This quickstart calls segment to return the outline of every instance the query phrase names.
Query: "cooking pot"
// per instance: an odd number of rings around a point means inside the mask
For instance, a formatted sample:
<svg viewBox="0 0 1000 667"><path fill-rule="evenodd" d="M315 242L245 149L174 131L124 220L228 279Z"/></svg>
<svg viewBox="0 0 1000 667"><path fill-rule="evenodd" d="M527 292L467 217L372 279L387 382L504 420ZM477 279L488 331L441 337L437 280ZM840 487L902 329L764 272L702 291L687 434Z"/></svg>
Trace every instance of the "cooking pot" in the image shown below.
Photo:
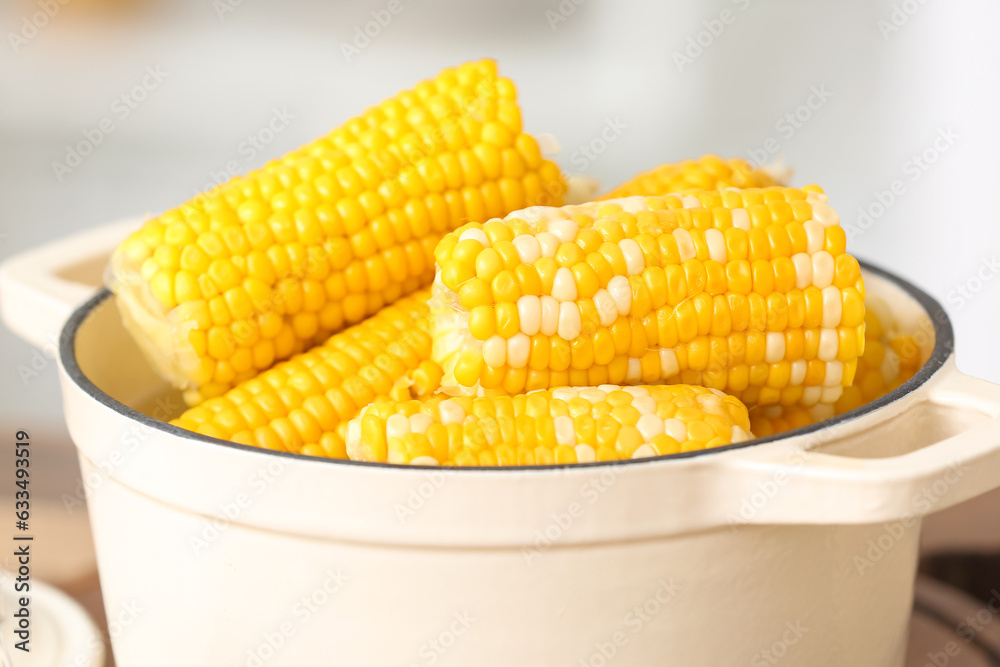
<svg viewBox="0 0 1000 667"><path fill-rule="evenodd" d="M963 375L954 368L952 327L940 305L915 287L875 267L864 265L867 290L887 302L903 329L912 330L928 361L912 379L885 397L835 419L782 435L711 450L614 463L498 469L428 469L310 458L251 448L194 434L165 423L182 409L181 397L156 376L122 326L113 295L104 290L79 304L93 290L74 283L97 273L114 243L139 222L134 220L74 237L8 262L0 277L4 315L10 326L41 346L68 315L58 343L58 364L68 427L79 452L108 614L128 606L142 611L112 642L120 667L341 665L363 667L430 665L465 667L740 665L895 667L903 665L922 517L1000 487L1000 386Z"/></svg>

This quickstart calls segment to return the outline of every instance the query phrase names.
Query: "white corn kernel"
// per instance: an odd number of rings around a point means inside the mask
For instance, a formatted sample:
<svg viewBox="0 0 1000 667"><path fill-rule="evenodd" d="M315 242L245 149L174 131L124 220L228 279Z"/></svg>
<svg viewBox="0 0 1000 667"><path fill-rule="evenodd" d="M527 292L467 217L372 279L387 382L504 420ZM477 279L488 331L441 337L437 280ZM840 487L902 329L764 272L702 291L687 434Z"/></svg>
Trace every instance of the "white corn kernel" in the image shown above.
<svg viewBox="0 0 1000 667"><path fill-rule="evenodd" d="M836 287L831 285L822 290L823 304L823 308L821 324L822 328L836 328L840 323L842 315L842 299L840 291Z"/></svg>
<svg viewBox="0 0 1000 667"><path fill-rule="evenodd" d="M536 235L536 239L539 245L541 257L553 257L555 254L561 242L558 237L548 232L543 232Z"/></svg>
<svg viewBox="0 0 1000 667"><path fill-rule="evenodd" d="M626 271L628 275L637 275L643 271L645 264L643 255L640 246L632 239L623 239L618 244L624 258L626 266Z"/></svg>
<svg viewBox="0 0 1000 667"><path fill-rule="evenodd" d="M553 389L551 393L553 399L562 400L567 402L579 396L579 392L573 387L558 387L560 388Z"/></svg>
<svg viewBox="0 0 1000 667"><path fill-rule="evenodd" d="M843 387L838 385L839 386L822 387L822 402L829 405L833 409L833 404L841 398L843 391Z"/></svg>
<svg viewBox="0 0 1000 667"><path fill-rule="evenodd" d="M577 288L575 280L571 270L566 267L560 267L556 272L553 282L551 292L552 297L561 302L575 301L577 297Z"/></svg>
<svg viewBox="0 0 1000 667"><path fill-rule="evenodd" d="M557 331L559 319L559 302L551 296L544 295L540 297L541 311L540 332L547 336L555 335Z"/></svg>
<svg viewBox="0 0 1000 667"><path fill-rule="evenodd" d="M705 230L704 234L706 243L708 247L710 260L725 264L728 259L728 255L724 235L722 231L713 228Z"/></svg>
<svg viewBox="0 0 1000 667"><path fill-rule="evenodd" d="M357 447L359 447L361 443L361 418L352 419L348 424L347 433L347 442Z"/></svg>
<svg viewBox="0 0 1000 667"><path fill-rule="evenodd" d="M483 343L483 359L486 364L494 368L498 368L504 366L506 359L506 351L507 347L505 339L498 335L493 335Z"/></svg>
<svg viewBox="0 0 1000 667"><path fill-rule="evenodd" d="M807 200L812 206L812 218L818 222L824 227L828 227L839 224L840 220L836 210L826 203L826 195L820 195L820 193L808 193Z"/></svg>
<svg viewBox="0 0 1000 667"><path fill-rule="evenodd" d="M559 322L557 330L557 334L565 340L571 341L578 337L582 330L582 321L579 308L576 303L571 301L561 303L559 310Z"/></svg>
<svg viewBox="0 0 1000 667"><path fill-rule="evenodd" d="M425 434L427 429L435 422L430 415L423 413L417 413L409 417L409 425L411 433L421 434Z"/></svg>
<svg viewBox="0 0 1000 667"><path fill-rule="evenodd" d="M633 399L631 406L635 408L642 415L651 415L655 416L656 406L655 400L650 396L640 396Z"/></svg>
<svg viewBox="0 0 1000 667"><path fill-rule="evenodd" d="M699 208L702 206L701 202L697 197L691 196L684 196L680 198L685 209Z"/></svg>
<svg viewBox="0 0 1000 667"><path fill-rule="evenodd" d="M785 335L781 332L766 332L765 362L771 364L777 363L784 360L785 354Z"/></svg>
<svg viewBox="0 0 1000 667"><path fill-rule="evenodd" d="M650 396L649 391L645 387L639 386L630 386L626 387L622 387L621 390L627 393L633 397L633 406L634 404L634 399Z"/></svg>
<svg viewBox="0 0 1000 667"><path fill-rule="evenodd" d="M574 448L576 453L578 463L591 463L596 462L596 453L593 447L588 444L579 444Z"/></svg>
<svg viewBox="0 0 1000 667"><path fill-rule="evenodd" d="M836 387L840 385L843 378L843 363L839 361L826 362L826 371L823 383L824 387Z"/></svg>
<svg viewBox="0 0 1000 667"><path fill-rule="evenodd" d="M573 446L576 444L575 427L572 417L564 416L557 416L554 420L555 433L557 444L562 445Z"/></svg>
<svg viewBox="0 0 1000 667"><path fill-rule="evenodd" d="M526 335L531 336L537 334L541 326L542 310L541 302L539 297L534 295L522 295L517 302L518 317L521 331Z"/></svg>
<svg viewBox="0 0 1000 667"><path fill-rule="evenodd" d="M617 306L609 293L606 289L602 288L597 291L593 298L596 309L602 326L608 327L617 319L618 315Z"/></svg>
<svg viewBox="0 0 1000 667"><path fill-rule="evenodd" d="M795 287L801 290L809 286L813 280L813 259L805 253L796 253L791 257L795 270Z"/></svg>
<svg viewBox="0 0 1000 667"><path fill-rule="evenodd" d="M821 361L828 362L836 360L839 346L839 337L837 329L820 329L820 338L818 350L818 357Z"/></svg>
<svg viewBox="0 0 1000 667"><path fill-rule="evenodd" d="M651 442L655 437L664 433L664 421L654 414L643 414L636 423L636 427L640 432L646 442Z"/></svg>
<svg viewBox="0 0 1000 667"><path fill-rule="evenodd" d="M533 236L524 234L518 236L513 239L513 243L518 253L519 259L523 264L532 265L541 257L541 250L538 240Z"/></svg>
<svg viewBox="0 0 1000 667"><path fill-rule="evenodd" d="M731 212L732 223L734 227L738 228L744 231L749 231L751 228L751 222L749 214L746 209L733 209Z"/></svg>
<svg viewBox="0 0 1000 667"><path fill-rule="evenodd" d="M579 230L579 226L572 220L564 219L550 221L548 225L548 232L555 236L563 243L568 243L574 241Z"/></svg>
<svg viewBox="0 0 1000 667"><path fill-rule="evenodd" d="M687 439L687 425L682 421L675 418L671 418L664 420L664 433L675 440L679 443L684 443Z"/></svg>
<svg viewBox="0 0 1000 667"><path fill-rule="evenodd" d="M527 366L530 349L530 338L524 332L519 332L507 340L506 363L510 368L518 369Z"/></svg>
<svg viewBox="0 0 1000 667"><path fill-rule="evenodd" d="M410 465L423 466L440 466L439 462L434 457L427 455L424 455L413 458L410 462Z"/></svg>
<svg viewBox="0 0 1000 667"><path fill-rule="evenodd" d="M803 227L806 233L807 239L807 254L812 255L822 250L825 244L825 233L824 228L821 224L814 220L809 220L803 223Z"/></svg>
<svg viewBox="0 0 1000 667"><path fill-rule="evenodd" d="M614 302L619 315L628 315L631 309L632 293L631 285L628 279L624 276L617 275L612 277L608 284L608 292Z"/></svg>
<svg viewBox="0 0 1000 667"><path fill-rule="evenodd" d="M459 241L471 239L478 241L485 248L490 248L490 243L488 237L482 229L478 228L470 228L463 232L459 237Z"/></svg>
<svg viewBox="0 0 1000 667"><path fill-rule="evenodd" d="M809 386L804 388L802 397L801 404L805 406L809 406L816 405L820 400L822 396L822 387L818 386Z"/></svg>
<svg viewBox="0 0 1000 667"><path fill-rule="evenodd" d="M402 438L411 432L409 421L405 415L397 414L393 414L388 417L386 421L387 438Z"/></svg>
<svg viewBox="0 0 1000 667"><path fill-rule="evenodd" d="M672 348L661 348L659 352L661 367L661 373L662 379L668 379L676 375L680 372L679 365L676 354Z"/></svg>
<svg viewBox="0 0 1000 667"><path fill-rule="evenodd" d="M657 455L656 450L649 444L642 444L634 451L631 458L634 459L649 458Z"/></svg>
<svg viewBox="0 0 1000 667"><path fill-rule="evenodd" d="M824 289L832 285L835 273L835 261L832 255L823 249L812 256L812 282L817 288Z"/></svg>
<svg viewBox="0 0 1000 667"><path fill-rule="evenodd" d="M693 240L689 232L685 229L681 228L677 228L672 233L678 245L678 250L681 261L685 261L696 258L697 254Z"/></svg>
<svg viewBox="0 0 1000 667"><path fill-rule="evenodd" d="M627 368L626 381L633 383L639 382L641 379L641 360L637 358L629 358Z"/></svg>
<svg viewBox="0 0 1000 667"><path fill-rule="evenodd" d="M453 423L461 424L464 420L466 416L464 409L456 402L449 399L445 399L438 406L441 424L446 425Z"/></svg>
<svg viewBox="0 0 1000 667"><path fill-rule="evenodd" d="M593 404L596 404L605 401L607 397L607 393L601 389L596 387L587 387L579 390L579 397L584 399Z"/></svg>
<svg viewBox="0 0 1000 667"><path fill-rule="evenodd" d="M743 442L749 439L747 432L741 427L737 425L733 425L731 429L731 442L736 443Z"/></svg>
<svg viewBox="0 0 1000 667"><path fill-rule="evenodd" d="M790 384L794 386L800 385L804 382L807 370L807 362L803 359L799 359L791 363Z"/></svg>

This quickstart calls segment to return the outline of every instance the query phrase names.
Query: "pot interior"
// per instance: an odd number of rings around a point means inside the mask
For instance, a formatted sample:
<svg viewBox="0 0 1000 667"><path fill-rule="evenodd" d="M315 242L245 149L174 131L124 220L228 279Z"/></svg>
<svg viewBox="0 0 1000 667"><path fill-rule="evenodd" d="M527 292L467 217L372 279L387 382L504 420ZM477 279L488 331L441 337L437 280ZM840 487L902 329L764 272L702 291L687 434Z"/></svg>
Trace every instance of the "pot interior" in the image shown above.
<svg viewBox="0 0 1000 667"><path fill-rule="evenodd" d="M81 384L101 402L118 411L124 406L159 421L168 421L181 413L185 407L181 395L156 374L124 327L113 295L105 291L80 309L70 321L63 334L63 360L72 378ZM846 421L888 404L921 384L950 356L953 346L951 326L942 308L931 298L905 281L874 267L863 264L867 295L866 303L877 312L887 329L893 321L896 330L910 335L920 350L923 367L917 375L897 390L868 405L834 419ZM859 447L864 456L890 456L898 453L872 430L869 445ZM946 434L929 432L927 442L932 442ZM830 445L839 449L847 447L831 441ZM797 434L816 427L807 427L793 432ZM847 455L859 455L852 451L837 451ZM856 438L849 448L858 449ZM928 423L934 423L933 415L929 415ZM784 436L772 436L765 441Z"/></svg>

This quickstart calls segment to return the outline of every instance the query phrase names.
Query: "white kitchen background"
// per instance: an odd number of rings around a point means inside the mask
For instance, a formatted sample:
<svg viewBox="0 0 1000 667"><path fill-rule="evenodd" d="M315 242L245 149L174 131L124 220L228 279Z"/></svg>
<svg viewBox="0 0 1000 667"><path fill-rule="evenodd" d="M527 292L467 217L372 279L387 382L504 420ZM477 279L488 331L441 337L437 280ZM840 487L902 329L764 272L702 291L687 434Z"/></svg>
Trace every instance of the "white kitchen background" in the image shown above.
<svg viewBox="0 0 1000 667"><path fill-rule="evenodd" d="M319 135L366 107L447 65L482 56L493 56L519 87L527 129L557 137L562 167L614 184L658 163L712 153L783 161L795 169L795 182L823 184L850 230L855 254L912 280L944 303L956 325L961 369L1000 382L1000 49L1000 4L993 0L538 0L368 0L360 2L241 0L5 0L0 5L0 258L126 216L154 214L181 202L231 167L245 172ZM36 428L64 439L56 368L5 328L0 331L0 429ZM70 151L90 152L78 161Z"/></svg>

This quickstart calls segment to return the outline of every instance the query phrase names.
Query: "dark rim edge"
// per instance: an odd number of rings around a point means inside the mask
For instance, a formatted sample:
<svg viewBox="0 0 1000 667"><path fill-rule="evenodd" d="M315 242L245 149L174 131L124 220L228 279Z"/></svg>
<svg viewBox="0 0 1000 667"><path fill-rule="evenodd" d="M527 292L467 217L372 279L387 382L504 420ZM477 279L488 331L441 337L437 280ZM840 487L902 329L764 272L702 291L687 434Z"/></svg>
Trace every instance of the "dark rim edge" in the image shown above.
<svg viewBox="0 0 1000 667"><path fill-rule="evenodd" d="M120 414L144 425L171 435L210 444L263 455L284 457L296 460L309 460L332 465L345 465L384 468L399 471L460 471L492 472L499 471L550 471L556 469L581 469L599 467L641 465L714 454L732 450L765 445L779 440L811 434L864 417L900 399L928 381L950 357L954 349L954 335L950 321L942 306L932 297L909 282L887 271L862 261L861 265L864 270L894 283L918 302L932 322L935 334L935 344L929 359L914 376L891 392L861 407L818 423L778 434L714 448L645 458L604 462L518 466L447 468L431 466L415 466L325 458L257 448L199 434L148 416L116 400L97 387L83 372L76 360L74 342L79 328L94 311L112 295L111 290L103 289L76 310L63 327L59 347L61 363L74 383L100 403Z"/></svg>

